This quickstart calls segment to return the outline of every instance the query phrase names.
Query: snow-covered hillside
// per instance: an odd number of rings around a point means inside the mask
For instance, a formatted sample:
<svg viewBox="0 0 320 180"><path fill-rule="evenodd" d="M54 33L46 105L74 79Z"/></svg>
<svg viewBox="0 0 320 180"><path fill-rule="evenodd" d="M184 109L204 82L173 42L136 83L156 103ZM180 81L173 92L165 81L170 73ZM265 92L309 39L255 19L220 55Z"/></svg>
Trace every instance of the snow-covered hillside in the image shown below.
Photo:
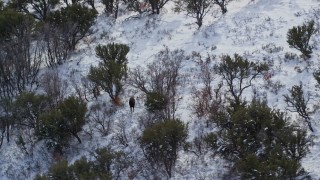
<svg viewBox="0 0 320 180"><path fill-rule="evenodd" d="M313 144L308 155L302 161L303 166L310 174L313 179L320 179L320 125L319 121L320 113L318 109L320 90L312 73L320 66L319 57L320 53L319 34L314 35L310 43L315 47L311 58L306 61L302 59L292 60L285 60L285 55L289 53L300 55L299 51L288 46L287 39L287 30L312 19L320 26L320 0L234 0L227 6L228 12L223 15L216 6L205 16L203 26L198 30L193 18L186 16L184 12L178 13L174 12L174 3L169 1L159 15L144 16L136 18L138 14L124 12L115 20L108 18L104 13L103 6L100 2L96 4L99 15L92 29L93 34L85 38L79 43L67 62L58 68L60 77L69 82L73 81L80 84L82 78L88 74L90 66L98 64L99 60L95 53L95 47L99 44L105 45L112 42L127 44L130 48L128 55L128 65L130 69L140 66L144 67L155 59L156 54L167 47L171 50L180 49L184 50L186 55L192 55L192 52L199 52L203 57L216 56L214 63L218 63L221 55L238 53L251 61L268 63L270 67L270 79L274 84L283 85L279 87L279 92L275 93L267 82L261 77L257 78L252 88L246 89L244 97L248 100L252 98L253 88L258 93L267 98L270 107L286 111L286 104L283 99L283 95L288 94L288 89L302 82L305 90L312 95L309 108L313 111L312 122L315 132L309 135L314 137ZM70 164L82 156L90 157L96 148L111 145L116 149L122 150L137 159L143 155L136 139L142 133L139 124L140 117L145 113L144 98L143 93L126 84L122 99L124 105L120 107L112 118L112 130L108 136L102 136L89 122L80 134L83 142L79 145L76 140L72 141L70 146L64 154ZM5 142L0 150L0 179L31 179L40 172L46 172L53 162L52 154L45 149L45 145L41 142L36 144L32 154L25 154L16 144L14 140L9 143ZM179 87L179 100L176 117L188 124L189 136L187 140L191 141L196 137L210 130L206 128L204 123L193 113L191 92L193 88L201 87L202 85L198 78L198 70L195 62L187 59L183 61L182 74L185 78L184 84ZM180 151L174 174L172 179L221 179L226 169L226 164L220 157L213 157L210 152L197 156L191 152ZM120 144L114 137L123 130L126 132L129 142L127 146ZM137 98L136 110L132 115L126 101L133 95ZM97 101L109 103L109 96L104 92L96 101L93 97L87 106ZM287 112L294 120L298 119L297 113ZM216 74L213 84L219 84L220 78ZM72 94L74 87L69 85L66 92ZM122 173L120 179L128 179L127 173ZM141 175L135 179L145 179Z"/></svg>

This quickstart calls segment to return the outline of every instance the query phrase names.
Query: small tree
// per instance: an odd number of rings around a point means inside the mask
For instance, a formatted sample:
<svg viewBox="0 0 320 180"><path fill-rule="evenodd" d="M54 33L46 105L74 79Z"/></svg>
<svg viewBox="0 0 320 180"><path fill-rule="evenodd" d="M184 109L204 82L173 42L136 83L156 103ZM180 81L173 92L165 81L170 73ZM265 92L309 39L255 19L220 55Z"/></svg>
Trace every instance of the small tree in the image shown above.
<svg viewBox="0 0 320 180"><path fill-rule="evenodd" d="M0 12L0 84L0 99L5 98L11 98L22 92L27 91L31 89L37 85L38 81L38 74L42 60L42 50L38 43L39 42L37 38L33 38L34 32L34 28L36 27L36 23L31 16L16 12L10 9L6 9Z"/></svg>
<svg viewBox="0 0 320 180"><path fill-rule="evenodd" d="M308 58L310 58L312 53L312 49L313 47L309 45L309 42L311 38L311 36L317 32L314 21L313 20L303 24L302 26L293 27L293 28L288 30L287 36L287 40L288 44L298 50L305 56Z"/></svg>
<svg viewBox="0 0 320 180"><path fill-rule="evenodd" d="M228 55L222 56L222 61L217 67L218 74L219 74L223 77L223 81L225 81L228 87L228 91L231 95L233 99L232 99L231 103L235 105L234 107L237 107L241 102L241 97L245 89L246 89L252 86L252 82L257 76L263 74L261 73L268 70L268 65L266 64L259 64L251 62L243 58L237 54L235 54L233 59Z"/></svg>
<svg viewBox="0 0 320 180"><path fill-rule="evenodd" d="M182 11L186 11L188 16L195 18L196 18L196 23L198 26L198 30L202 25L203 19L208 12L212 4L212 0L181 0L183 1L178 0L177 2L176 0L176 6L175 10L178 12Z"/></svg>
<svg viewBox="0 0 320 180"><path fill-rule="evenodd" d="M140 144L148 161L149 161L154 168L159 167L164 168L166 173L170 178L172 175L172 170L175 165L176 160L178 156L178 150L182 148L186 141L187 135L188 137L187 129L186 125L179 120L166 120L155 124L145 129L142 136L140 140Z"/></svg>
<svg viewBox="0 0 320 180"><path fill-rule="evenodd" d="M310 112L308 112L307 106L310 99L310 95L308 94L305 98L304 90L303 92L302 84L298 85L300 86L294 85L291 89L290 91L289 89L290 95L284 95L284 101L286 102L289 109L289 111L298 113L300 117L302 117L307 124L310 130L313 132L313 129L311 123Z"/></svg>
<svg viewBox="0 0 320 180"><path fill-rule="evenodd" d="M67 44L67 48L70 50L74 50L77 43L82 39L88 35L90 27L92 26L97 16L97 11L78 4L73 4L73 5L65 7L66 8L61 8L61 10L51 13L49 17L48 16L48 21L55 27L59 29L61 34L59 38L62 39L63 43Z"/></svg>
<svg viewBox="0 0 320 180"><path fill-rule="evenodd" d="M304 172L300 162L303 157L307 154L311 141L307 136L306 131L289 124L283 113L272 109L267 106L266 102L262 102L254 99L249 106L241 106L235 109L222 110L213 120L217 125L218 131L209 134L205 139L208 144L216 153L221 155L227 160L234 162L233 167L241 177L243 179L294 179L298 177L307 177L307 173Z"/></svg>
<svg viewBox="0 0 320 180"><path fill-rule="evenodd" d="M113 102L119 103L119 96L123 89L123 83L127 76L127 65L128 61L126 56L129 51L129 46L122 44L115 44L113 43L106 46L97 45L96 50L96 55L103 61L99 63L99 67L91 67L88 76L89 79L99 86L108 93Z"/></svg>

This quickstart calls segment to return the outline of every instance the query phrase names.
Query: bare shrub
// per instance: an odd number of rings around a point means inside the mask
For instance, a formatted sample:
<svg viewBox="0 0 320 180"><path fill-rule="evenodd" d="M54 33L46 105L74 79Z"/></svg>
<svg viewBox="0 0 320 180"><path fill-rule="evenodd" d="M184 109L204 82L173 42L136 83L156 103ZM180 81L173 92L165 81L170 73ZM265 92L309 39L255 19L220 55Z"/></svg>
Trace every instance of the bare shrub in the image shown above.
<svg viewBox="0 0 320 180"><path fill-rule="evenodd" d="M171 51L166 47L165 49L159 52L156 56L156 60L152 63L147 66L146 70L139 66L134 69L130 72L129 79L129 84L147 94L150 93L155 93L163 95L168 101L163 111L165 115L165 118L174 118L177 107L177 103L180 97L178 97L177 92L178 88L181 84L181 80L180 71L182 67L182 63L185 58L184 51L182 50L177 50Z"/></svg>
<svg viewBox="0 0 320 180"><path fill-rule="evenodd" d="M43 76L41 80L41 86L47 96L51 98L53 102L51 103L55 104L59 104L58 103L63 101L64 97L67 93L68 82L63 80L59 77L59 72L55 69L51 69L53 70L47 70Z"/></svg>
<svg viewBox="0 0 320 180"><path fill-rule="evenodd" d="M281 89L285 87L286 86L282 84L281 81L278 80L274 82L275 81L269 80L267 80L266 83L265 87L268 89L270 89L271 92L277 95Z"/></svg>
<svg viewBox="0 0 320 180"><path fill-rule="evenodd" d="M44 34L43 45L45 48L46 57L45 61L47 65L47 66L51 67L56 65L58 64L59 65L63 64L68 57L70 51L68 48L66 43L62 41L60 37L63 33L62 30L49 23L44 24L43 32Z"/></svg>
<svg viewBox="0 0 320 180"><path fill-rule="evenodd" d="M17 23L12 19L8 19L8 21L13 21L11 25L7 25L15 28L8 27L6 28L8 32L1 32L6 34L8 37L0 37L0 99L8 98L12 98L18 94L25 91L29 91L38 86L38 75L41 64L43 60L43 54L42 47L39 43L38 39L32 37L33 33L34 35L33 28L35 28L35 21L31 18L29 16L25 16L21 14L16 14L16 19L20 19ZM5 12L1 19L6 19L11 17L6 17Z"/></svg>
<svg viewBox="0 0 320 180"><path fill-rule="evenodd" d="M115 125L113 129L114 134L113 139L116 142L124 147L129 147L132 142L137 143L137 142L139 138L139 134L137 128L133 128L129 126L128 127L128 122L123 115L119 120L115 122Z"/></svg>
<svg viewBox="0 0 320 180"><path fill-rule="evenodd" d="M262 49L269 53L277 53L283 50L283 47L279 46L277 46L273 43L270 43L264 46L262 46Z"/></svg>
<svg viewBox="0 0 320 180"><path fill-rule="evenodd" d="M97 104L93 104L89 109L89 113L88 117L90 121L94 124L94 128L98 130L101 134L101 135L105 136L109 134L111 130L113 121L113 119L112 117L116 111L116 109L113 105L109 106L105 103L95 103Z"/></svg>
<svg viewBox="0 0 320 180"><path fill-rule="evenodd" d="M139 12L137 13L142 14L146 12L150 9L150 4L146 2L143 2L139 0L124 0L124 3L127 5L127 9L130 11Z"/></svg>
<svg viewBox="0 0 320 180"><path fill-rule="evenodd" d="M89 102L89 101L92 97L92 96L97 99L97 98L100 94L100 90L93 82L89 80L87 76L81 76L77 78L75 72L76 71L72 71L70 81L72 87L74 88L76 96L83 101L85 101ZM79 79L81 80L76 80Z"/></svg>
<svg viewBox="0 0 320 180"><path fill-rule="evenodd" d="M284 56L285 61L292 60L298 60L299 59L298 55L294 53L286 52Z"/></svg>
<svg viewBox="0 0 320 180"><path fill-rule="evenodd" d="M200 71L198 75L199 81L203 83L204 87L198 90L194 88L193 88L192 92L194 113L195 112L196 113L198 117L203 117L208 118L208 115L218 107L220 106L221 102L222 102L220 89L222 88L222 83L219 83L215 89L212 86L213 80L214 80L213 76L216 70L215 69L211 62L216 57L207 57L204 61L202 58L200 54L198 53L193 52L192 58L195 60L200 67ZM207 120L207 126L209 126L209 122Z"/></svg>

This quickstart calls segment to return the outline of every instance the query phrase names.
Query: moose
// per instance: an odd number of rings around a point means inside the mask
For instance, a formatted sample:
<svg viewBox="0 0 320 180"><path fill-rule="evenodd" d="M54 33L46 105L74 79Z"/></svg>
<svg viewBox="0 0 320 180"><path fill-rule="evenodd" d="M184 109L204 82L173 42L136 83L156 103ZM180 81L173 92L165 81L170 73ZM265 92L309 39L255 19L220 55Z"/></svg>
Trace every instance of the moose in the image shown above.
<svg viewBox="0 0 320 180"><path fill-rule="evenodd" d="M131 113L134 112L135 100L133 96L132 97L131 96L129 100L129 104L131 112Z"/></svg>

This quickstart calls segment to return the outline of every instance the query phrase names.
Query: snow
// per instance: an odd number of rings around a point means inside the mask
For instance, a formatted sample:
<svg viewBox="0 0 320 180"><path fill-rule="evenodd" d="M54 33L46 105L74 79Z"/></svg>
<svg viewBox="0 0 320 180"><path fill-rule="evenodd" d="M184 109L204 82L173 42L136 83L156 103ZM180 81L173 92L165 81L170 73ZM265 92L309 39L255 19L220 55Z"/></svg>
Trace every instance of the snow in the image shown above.
<svg viewBox="0 0 320 180"><path fill-rule="evenodd" d="M314 11L320 9L319 0L235 0L228 5L228 12L222 15L215 6L204 19L203 27L198 30L194 19L173 11L174 3L170 2L165 6L160 15L143 16L139 18L132 18L136 13L122 13L117 20L109 19L103 12L103 7L102 3L97 3L97 8L100 13L96 23L92 28L93 34L83 40L72 54L67 62L58 68L60 77L68 81L73 76L79 83L81 78L86 76L90 67L98 64L99 60L95 55L95 47L99 44L105 45L112 42L127 44L131 48L128 57L130 69L140 66L144 67L153 61L155 54L167 47L171 50L180 49L184 50L186 55L191 55L193 51L199 52L204 58L211 54L217 56L214 63L219 63L219 56L226 54L232 55L237 53L246 57L251 61L266 62L271 66L270 71L272 75L270 79L273 83L278 82L284 86L276 93L271 92L271 88L261 76L254 83L254 88L261 94L266 94L269 106L286 111L286 105L282 98L293 85L297 85L302 81L304 89L318 99L319 92L312 74L319 66L318 58L320 53L318 42L320 35L314 36L311 43L315 46L312 58L306 62L301 60L284 60L285 53L301 54L296 49L290 48L286 41L288 29L301 24L315 17ZM141 115L145 112L143 98L143 94L129 86L125 86L126 90L122 98L124 105L120 107L113 117L112 132L107 136L102 136L90 123L85 126L84 131L80 133L83 143L79 145L76 140L72 141L70 146L65 154L65 158L71 163L83 156L89 157L95 148L112 145L114 150L123 150L139 159L142 154L137 143L137 137L142 133L138 122ZM50 164L54 161L42 142L37 143L33 151L33 156L23 153L12 138L8 144L6 140L0 150L0 179L32 179L38 172L46 172ZM208 152L198 156L190 152L180 151L173 179L222 179L223 173L227 171L227 166L221 158L213 156ZM193 138L212 130L204 125L192 112L192 105L191 88L202 86L197 77L198 70L194 62L186 59L183 63L182 74L187 77L184 85L179 88L179 96L182 97L178 105L177 117L188 124L189 136L188 140L192 142ZM310 134L314 139L314 144L310 149L310 153L302 160L302 165L311 175L313 179L320 179L320 136L319 131L320 125L318 121L320 115L316 105L318 101L314 99L309 107L316 112L312 115L312 123L316 132ZM118 143L114 138L119 130L124 128L129 142L127 147ZM137 98L135 112L131 115L127 101L133 94ZM99 98L88 103L89 106L97 101L109 103L109 97L104 93ZM248 100L252 97L252 88L248 88L243 96ZM289 113L294 121L298 119L297 113ZM276 51L272 52L268 49L268 47L279 47ZM219 82L219 76L215 75L214 85ZM69 87L67 92L72 92L73 88ZM128 178L124 174L122 179Z"/></svg>

